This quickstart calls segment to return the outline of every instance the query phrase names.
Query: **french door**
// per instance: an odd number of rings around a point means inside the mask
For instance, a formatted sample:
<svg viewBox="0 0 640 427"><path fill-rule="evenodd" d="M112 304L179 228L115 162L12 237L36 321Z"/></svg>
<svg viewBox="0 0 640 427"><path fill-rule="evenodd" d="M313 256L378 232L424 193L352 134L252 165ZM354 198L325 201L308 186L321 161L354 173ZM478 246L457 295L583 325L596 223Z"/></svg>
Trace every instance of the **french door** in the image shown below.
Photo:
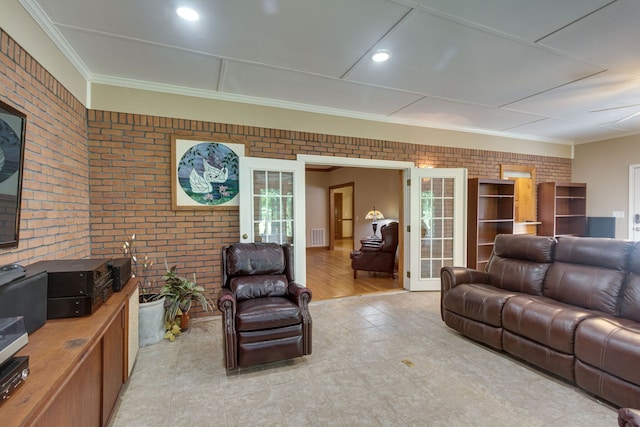
<svg viewBox="0 0 640 427"><path fill-rule="evenodd" d="M296 282L304 285L306 281L306 252L304 200L305 180L304 162L262 158L240 157L240 192L239 196L240 242L258 242L289 243L293 245L294 261L294 273Z"/></svg>
<svg viewBox="0 0 640 427"><path fill-rule="evenodd" d="M638 164L630 165L629 175L630 177L630 193L629 198L630 202L629 213L629 239L635 241L640 241L640 165Z"/></svg>
<svg viewBox="0 0 640 427"><path fill-rule="evenodd" d="M409 197L405 204L408 215L407 223L411 225L405 241L409 246L406 252L409 257L407 276L404 287L412 291L433 290L440 290L440 269L444 266L466 266L466 235L465 231L466 217L466 201L467 173L466 169L414 169L410 170L410 182Z"/></svg>

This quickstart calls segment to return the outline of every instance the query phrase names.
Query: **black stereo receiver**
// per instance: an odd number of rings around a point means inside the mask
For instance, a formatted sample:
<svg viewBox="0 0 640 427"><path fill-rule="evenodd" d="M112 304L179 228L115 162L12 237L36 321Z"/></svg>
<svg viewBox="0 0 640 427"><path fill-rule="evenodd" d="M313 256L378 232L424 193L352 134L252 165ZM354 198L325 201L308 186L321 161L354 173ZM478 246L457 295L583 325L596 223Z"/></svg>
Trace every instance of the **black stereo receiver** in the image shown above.
<svg viewBox="0 0 640 427"><path fill-rule="evenodd" d="M110 259L76 259L71 260L39 261L29 266L29 270L39 270L47 272L47 319L71 317L77 317L91 314L114 293L112 287L113 282L111 269L109 267Z"/></svg>

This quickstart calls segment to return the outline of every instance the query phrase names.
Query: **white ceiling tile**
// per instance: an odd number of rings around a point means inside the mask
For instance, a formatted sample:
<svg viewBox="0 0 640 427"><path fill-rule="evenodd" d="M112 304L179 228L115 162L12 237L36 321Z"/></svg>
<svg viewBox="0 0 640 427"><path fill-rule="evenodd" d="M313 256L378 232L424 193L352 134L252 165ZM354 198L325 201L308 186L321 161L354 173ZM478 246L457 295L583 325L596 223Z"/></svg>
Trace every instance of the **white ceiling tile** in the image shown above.
<svg viewBox="0 0 640 427"><path fill-rule="evenodd" d="M523 38L532 42L561 28L611 2L611 0L501 0L414 0L420 5L433 10L492 29Z"/></svg>
<svg viewBox="0 0 640 427"><path fill-rule="evenodd" d="M216 91L221 68L225 70L222 90L228 98L263 103L265 99L302 104L371 115L381 120L406 121L431 126L502 131L542 138L583 141L640 133L640 116L619 121L637 112L640 105L640 55L636 54L640 40L640 0L257 0L251 1L191 0L191 5L200 11L201 20L194 24L179 20L174 11L175 3L154 0L18 0L60 45L78 54L68 58L93 81L116 79L143 81L143 87L171 91L171 86ZM390 62L373 65L365 55L376 47L393 51Z"/></svg>
<svg viewBox="0 0 640 427"><path fill-rule="evenodd" d="M377 46L392 51L392 59L382 64L374 64L370 61L364 61L354 68L348 79L388 87L398 88L431 96L492 106L498 106L598 72L599 68L559 56L531 45L500 37L422 12L413 14L398 28Z"/></svg>
<svg viewBox="0 0 640 427"><path fill-rule="evenodd" d="M481 106L431 98L425 98L395 113L393 117L403 118L413 120L418 120L442 126L483 129L497 131L542 119L543 117L511 111L502 110Z"/></svg>
<svg viewBox="0 0 640 427"><path fill-rule="evenodd" d="M419 99L418 95L347 82L340 80L251 64L229 61L226 66L222 87L223 92L285 101L372 114L387 115L398 109Z"/></svg>
<svg viewBox="0 0 640 427"><path fill-rule="evenodd" d="M640 0L619 0L591 15L555 33L541 41L541 44L575 56L596 65L612 70L632 72L640 74L640 56L638 52L640 41Z"/></svg>
<svg viewBox="0 0 640 427"><path fill-rule="evenodd" d="M640 76L629 74L610 72L604 72L558 88L509 104L506 108L517 111L548 116L571 121L587 122L594 124L610 124L640 110Z"/></svg>
<svg viewBox="0 0 640 427"><path fill-rule="evenodd" d="M87 67L95 74L124 79L130 79L148 82L161 82L167 85L171 85L209 90L216 90L218 81L221 61L217 58L201 54L152 45L131 40L117 38L75 30L65 29L63 33L67 39L71 41L77 54L85 58ZM95 49L99 49L100 55L91 54Z"/></svg>
<svg viewBox="0 0 640 427"><path fill-rule="evenodd" d="M174 2L159 2L155 0L113 0L100 2L83 0L39 0L55 22L76 27L115 34L206 53L226 58L232 58L338 77L345 72L408 11L408 7L382 0L288 0L238 1L216 0L192 2L202 17L198 22L188 23L178 18L173 9Z"/></svg>
<svg viewBox="0 0 640 427"><path fill-rule="evenodd" d="M589 142L629 135L630 133L622 130L579 123L575 123L552 119L546 119L522 125L507 130L516 134L531 135L535 135L539 137L578 142Z"/></svg>

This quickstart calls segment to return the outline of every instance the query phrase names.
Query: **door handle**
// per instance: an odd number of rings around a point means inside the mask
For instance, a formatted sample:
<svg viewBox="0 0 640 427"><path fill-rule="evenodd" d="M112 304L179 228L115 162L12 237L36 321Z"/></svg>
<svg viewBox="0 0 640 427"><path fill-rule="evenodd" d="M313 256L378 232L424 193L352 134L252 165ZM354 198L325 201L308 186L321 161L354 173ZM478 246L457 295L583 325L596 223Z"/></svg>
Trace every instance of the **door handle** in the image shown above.
<svg viewBox="0 0 640 427"><path fill-rule="evenodd" d="M634 221L637 225L638 224L640 223L640 214L635 214L634 217Z"/></svg>
<svg viewBox="0 0 640 427"><path fill-rule="evenodd" d="M247 239L248 237L248 236L246 233L242 235L242 239Z"/></svg>

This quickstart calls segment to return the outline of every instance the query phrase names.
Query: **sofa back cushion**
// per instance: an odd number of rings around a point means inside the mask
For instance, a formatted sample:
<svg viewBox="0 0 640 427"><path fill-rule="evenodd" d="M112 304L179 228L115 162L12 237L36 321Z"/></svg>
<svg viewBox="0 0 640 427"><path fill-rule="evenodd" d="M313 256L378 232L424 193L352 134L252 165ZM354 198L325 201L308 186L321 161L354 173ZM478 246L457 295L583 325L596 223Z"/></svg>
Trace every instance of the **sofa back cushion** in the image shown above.
<svg viewBox="0 0 640 427"><path fill-rule="evenodd" d="M544 286L544 295L561 302L614 315L618 315L618 302L627 273L627 268L633 246L633 242L603 238L573 237L560 237L556 247L555 260L545 279Z"/></svg>
<svg viewBox="0 0 640 427"><path fill-rule="evenodd" d="M229 284L229 289L235 294L238 301L242 301L251 299L276 296L283 296L287 295L288 282L285 274L277 275L260 275L240 276L231 278Z"/></svg>
<svg viewBox="0 0 640 427"><path fill-rule="evenodd" d="M640 243L636 243L631 254L629 267L630 271L623 289L622 296L620 300L620 317L622 317L640 322Z"/></svg>
<svg viewBox="0 0 640 427"><path fill-rule="evenodd" d="M550 237L527 235L511 235L501 234L496 236L492 255L486 270L491 285L510 291L521 292L534 295L542 295L543 282L553 258L556 241Z"/></svg>

